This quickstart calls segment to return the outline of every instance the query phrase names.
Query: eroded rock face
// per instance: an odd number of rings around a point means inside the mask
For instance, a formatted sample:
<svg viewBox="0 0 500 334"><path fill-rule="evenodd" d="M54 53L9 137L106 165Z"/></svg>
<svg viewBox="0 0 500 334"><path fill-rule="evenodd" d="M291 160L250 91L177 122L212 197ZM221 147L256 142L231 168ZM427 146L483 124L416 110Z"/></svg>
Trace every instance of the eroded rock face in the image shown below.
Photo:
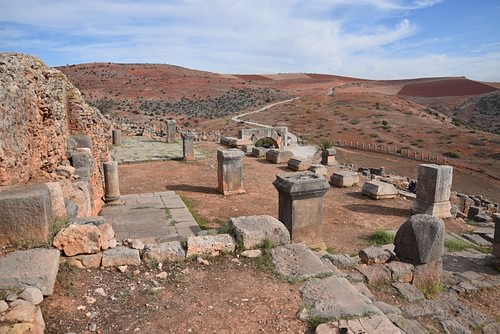
<svg viewBox="0 0 500 334"><path fill-rule="evenodd" d="M65 177L55 171L61 166L69 166L68 139L70 135L86 135L92 138L92 151L96 166L109 159L108 139L111 129L109 124L99 111L85 103L80 93L67 79L63 73L47 66L38 58L18 53L0 53L0 124L0 186L23 184L29 181L54 181ZM96 214L102 206L103 186L102 176L98 168L94 169L89 181L93 190L93 213Z"/></svg>

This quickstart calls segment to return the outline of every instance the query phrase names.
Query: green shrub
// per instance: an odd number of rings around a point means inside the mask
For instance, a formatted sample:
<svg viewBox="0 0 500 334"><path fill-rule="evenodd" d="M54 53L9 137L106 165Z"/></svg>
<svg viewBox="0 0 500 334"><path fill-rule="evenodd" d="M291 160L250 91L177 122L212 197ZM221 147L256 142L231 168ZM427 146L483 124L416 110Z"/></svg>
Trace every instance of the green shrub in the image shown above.
<svg viewBox="0 0 500 334"><path fill-rule="evenodd" d="M378 229L369 237L369 241L371 245L375 245L380 246L393 243L394 242L395 234L392 232L382 229Z"/></svg>
<svg viewBox="0 0 500 334"><path fill-rule="evenodd" d="M443 154L443 155L450 158L460 158L460 154L458 152L452 151L450 151Z"/></svg>

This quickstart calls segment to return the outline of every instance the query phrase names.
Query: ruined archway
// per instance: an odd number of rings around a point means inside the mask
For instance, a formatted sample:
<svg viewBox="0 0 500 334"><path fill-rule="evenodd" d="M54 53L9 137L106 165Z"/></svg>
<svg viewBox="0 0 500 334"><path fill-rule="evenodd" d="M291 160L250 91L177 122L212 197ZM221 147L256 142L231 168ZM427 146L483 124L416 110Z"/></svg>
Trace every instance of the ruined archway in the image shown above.
<svg viewBox="0 0 500 334"><path fill-rule="evenodd" d="M267 143L267 146L278 148L282 148L287 146L287 127L276 127L272 128L260 128L244 129L239 131L239 139L250 139L257 147L260 140L262 144L263 143Z"/></svg>

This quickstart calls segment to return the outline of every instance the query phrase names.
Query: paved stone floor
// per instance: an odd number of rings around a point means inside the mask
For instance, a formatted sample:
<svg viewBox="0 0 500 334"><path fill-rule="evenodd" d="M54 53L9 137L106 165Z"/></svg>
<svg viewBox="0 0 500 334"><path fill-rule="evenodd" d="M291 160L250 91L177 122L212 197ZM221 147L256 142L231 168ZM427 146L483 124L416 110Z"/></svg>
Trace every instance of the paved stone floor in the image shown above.
<svg viewBox="0 0 500 334"><path fill-rule="evenodd" d="M163 242L181 239L196 235L200 229L193 217L179 196L172 191L160 192L129 195L124 195L120 197L126 204L122 206L111 206L103 208L100 215L104 216L107 222L112 225L118 240L129 239L140 239L145 242Z"/></svg>
<svg viewBox="0 0 500 334"><path fill-rule="evenodd" d="M120 146L114 146L109 150L114 161L117 161L119 164L124 163L131 163L147 161L158 161L174 159L179 159L183 157L183 152L182 141L174 143L167 143L139 136L135 136L131 137L123 137L122 142ZM195 146L195 157L202 157L203 153L198 151Z"/></svg>

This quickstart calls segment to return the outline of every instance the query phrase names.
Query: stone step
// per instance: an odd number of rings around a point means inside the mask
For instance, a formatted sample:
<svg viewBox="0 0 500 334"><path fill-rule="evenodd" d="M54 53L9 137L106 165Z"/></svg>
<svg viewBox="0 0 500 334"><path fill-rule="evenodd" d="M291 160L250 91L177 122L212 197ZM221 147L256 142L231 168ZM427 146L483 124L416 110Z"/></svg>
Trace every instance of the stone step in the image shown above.
<svg viewBox="0 0 500 334"><path fill-rule="evenodd" d="M483 247L488 247L492 246L492 242L488 241L481 236L477 234L468 234L464 233L463 232L462 237L472 242L478 246Z"/></svg>

